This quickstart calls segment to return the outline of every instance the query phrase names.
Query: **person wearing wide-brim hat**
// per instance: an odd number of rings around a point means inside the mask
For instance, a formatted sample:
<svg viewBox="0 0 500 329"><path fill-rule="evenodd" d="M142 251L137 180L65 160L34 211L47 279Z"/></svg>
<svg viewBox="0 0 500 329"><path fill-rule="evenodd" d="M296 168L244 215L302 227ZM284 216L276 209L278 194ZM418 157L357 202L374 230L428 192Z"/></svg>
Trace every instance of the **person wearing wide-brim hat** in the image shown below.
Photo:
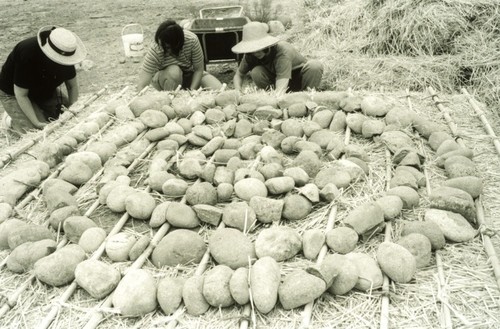
<svg viewBox="0 0 500 329"><path fill-rule="evenodd" d="M309 89L317 89L320 85L323 73L323 66L321 62L317 60L308 60L303 56L289 43L278 38L268 34L269 25L259 22L249 22L243 26L242 40L231 48L233 52L239 54L244 54L237 71L233 79L235 89L240 91L246 74L250 73L252 80L258 88L265 89L275 89L278 93L282 93L292 91L300 91Z"/></svg>
<svg viewBox="0 0 500 329"><path fill-rule="evenodd" d="M78 100L79 94L75 65L81 62L86 58L87 50L78 36L65 28L53 26L45 26L38 31L37 36L26 39L18 43L8 56L0 72L0 101L9 117L11 129L20 134L32 129L41 129L52 119L57 119L64 108L69 106ZM61 87L62 83L66 86L67 96Z"/></svg>

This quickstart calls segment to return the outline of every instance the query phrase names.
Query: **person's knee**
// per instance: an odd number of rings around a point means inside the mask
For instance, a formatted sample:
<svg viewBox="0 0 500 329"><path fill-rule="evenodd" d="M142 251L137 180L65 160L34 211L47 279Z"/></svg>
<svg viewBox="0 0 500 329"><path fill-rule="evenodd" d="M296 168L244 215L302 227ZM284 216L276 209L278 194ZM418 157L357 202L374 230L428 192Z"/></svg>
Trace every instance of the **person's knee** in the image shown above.
<svg viewBox="0 0 500 329"><path fill-rule="evenodd" d="M261 66L257 66L251 70L250 75L253 81L258 88L265 89L273 85L274 81L271 81L269 74L265 68Z"/></svg>
<svg viewBox="0 0 500 329"><path fill-rule="evenodd" d="M322 76L324 68L322 63L318 60L309 60L306 64L307 70L319 74L321 74Z"/></svg>
<svg viewBox="0 0 500 329"><path fill-rule="evenodd" d="M167 67L163 70L159 72L158 81L159 84L162 90L175 90L178 85L182 83L183 72L179 66L175 65L172 65Z"/></svg>

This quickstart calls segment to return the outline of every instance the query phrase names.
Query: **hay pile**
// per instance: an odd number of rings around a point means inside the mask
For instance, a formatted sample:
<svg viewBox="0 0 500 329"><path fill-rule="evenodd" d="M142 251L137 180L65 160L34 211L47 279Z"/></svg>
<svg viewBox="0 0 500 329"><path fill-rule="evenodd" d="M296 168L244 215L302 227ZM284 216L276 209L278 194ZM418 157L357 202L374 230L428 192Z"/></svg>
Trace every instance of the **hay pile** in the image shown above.
<svg viewBox="0 0 500 329"><path fill-rule="evenodd" d="M400 90L406 88L417 91L423 91L428 85L444 92L453 92L464 86L472 90L490 106L500 103L500 62L498 58L498 38L500 34L500 2L493 0L449 0L445 1L379 0L355 0L330 2L332 1L305 1L305 10L298 12L297 21L287 37L301 49L311 52L308 55L323 59L326 67L325 88L344 88L369 89L383 87L388 90Z"/></svg>

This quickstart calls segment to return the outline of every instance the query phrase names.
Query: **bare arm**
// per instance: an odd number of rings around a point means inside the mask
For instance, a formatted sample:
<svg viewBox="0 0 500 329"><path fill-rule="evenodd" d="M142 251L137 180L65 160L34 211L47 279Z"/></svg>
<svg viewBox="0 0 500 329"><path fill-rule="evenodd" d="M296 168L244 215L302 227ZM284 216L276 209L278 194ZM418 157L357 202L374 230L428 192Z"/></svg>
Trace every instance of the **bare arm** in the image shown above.
<svg viewBox="0 0 500 329"><path fill-rule="evenodd" d="M76 76L75 78L65 81L65 85L68 92L68 96L69 106L73 104L78 100L79 96L79 88Z"/></svg>
<svg viewBox="0 0 500 329"><path fill-rule="evenodd" d="M235 90L237 91L241 91L243 82L244 76L239 70L237 70L233 78L233 82Z"/></svg>
<svg viewBox="0 0 500 329"><path fill-rule="evenodd" d="M36 128L42 129L43 127L47 125L47 122L43 122L39 121L32 104L28 96L29 90L24 88L19 87L14 84L14 93L19 106L23 112L26 116Z"/></svg>
<svg viewBox="0 0 500 329"><path fill-rule="evenodd" d="M282 95L285 94L288 87L289 80L287 79L277 79L276 82L276 91L278 95Z"/></svg>
<svg viewBox="0 0 500 329"><path fill-rule="evenodd" d="M190 87L191 90L195 90L198 89L201 84L201 80L203 75L203 67L196 69L195 70L193 73L192 79Z"/></svg>
<svg viewBox="0 0 500 329"><path fill-rule="evenodd" d="M153 77L153 74L141 70L141 71L139 74L139 76L136 89L137 92L141 91L143 88L149 85Z"/></svg>

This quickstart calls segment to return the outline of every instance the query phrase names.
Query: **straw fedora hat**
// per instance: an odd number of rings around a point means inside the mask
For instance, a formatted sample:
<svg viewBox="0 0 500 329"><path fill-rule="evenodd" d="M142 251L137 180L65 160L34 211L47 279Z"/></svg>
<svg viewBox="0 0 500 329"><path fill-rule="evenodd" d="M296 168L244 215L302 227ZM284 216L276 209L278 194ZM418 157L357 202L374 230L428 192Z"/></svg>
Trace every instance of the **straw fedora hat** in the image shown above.
<svg viewBox="0 0 500 329"><path fill-rule="evenodd" d="M280 41L277 37L272 36L267 33L269 28L266 23L256 22L249 22L243 26L242 37L242 41L237 44L230 49L235 53L250 53L258 51L264 49L273 45Z"/></svg>
<svg viewBox="0 0 500 329"><path fill-rule="evenodd" d="M70 66L77 64L83 61L87 55L87 51L83 43L77 35L66 29L54 26L45 26L40 29L37 35L38 43L41 49L47 57L58 64ZM43 32L49 32L48 36L46 39L42 37Z"/></svg>

